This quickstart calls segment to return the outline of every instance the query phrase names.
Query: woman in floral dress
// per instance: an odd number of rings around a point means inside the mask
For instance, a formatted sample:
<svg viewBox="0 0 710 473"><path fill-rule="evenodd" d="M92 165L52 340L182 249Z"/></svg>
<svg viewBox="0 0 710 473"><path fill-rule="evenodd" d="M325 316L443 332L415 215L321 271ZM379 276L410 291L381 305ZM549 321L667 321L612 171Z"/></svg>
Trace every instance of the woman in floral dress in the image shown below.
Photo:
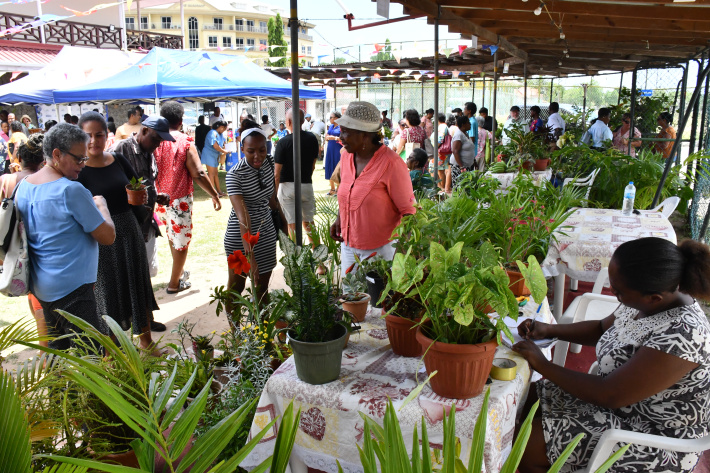
<svg viewBox="0 0 710 473"><path fill-rule="evenodd" d="M551 363L529 339L513 346L545 379L532 389L527 405L539 399L540 407L533 422L533 430L519 469L522 473L546 471L577 434L586 434L565 464L566 472L586 468L600 436L609 429L620 429L680 439L692 439L707 435L710 418L710 323L695 298L710 299L710 247L688 239L677 246L661 238L644 238L625 243L618 247L609 265L610 285L620 304L613 314L602 320L557 325L523 322L519 330L522 337L531 339L556 338L574 343L595 346L600 374L594 375L572 371ZM700 454L674 452L632 444L609 471L616 472L691 472L696 464Z"/></svg>

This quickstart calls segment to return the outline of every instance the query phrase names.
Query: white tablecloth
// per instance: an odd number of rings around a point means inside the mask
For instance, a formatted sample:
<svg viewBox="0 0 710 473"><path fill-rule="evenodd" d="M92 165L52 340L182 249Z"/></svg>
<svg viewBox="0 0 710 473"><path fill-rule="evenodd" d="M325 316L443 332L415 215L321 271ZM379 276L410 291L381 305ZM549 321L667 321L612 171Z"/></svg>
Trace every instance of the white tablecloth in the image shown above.
<svg viewBox="0 0 710 473"><path fill-rule="evenodd" d="M362 445L363 423L359 411L381 420L389 397L396 408L401 407L402 402L416 385L415 373L421 383L425 378L423 362L418 358L408 358L397 356L391 351L384 321L380 316L380 309L372 309L362 326L362 330L353 334L343 354L341 373L337 381L318 386L306 384L297 378L293 357L287 360L270 378L262 394L251 429L251 435L257 433L274 418L280 416L293 398L295 408L302 408L302 418L292 454L292 472L304 471L303 465L328 472L337 472L336 459L340 460L345 472L354 473L362 472L356 443ZM529 366L525 360L504 346L499 346L496 356L514 360L518 364L517 377L511 381L492 381L485 446L485 471L498 471L512 447L515 419L526 397L531 377ZM483 394L467 400L453 400L437 396L427 385L418 397L397 413L406 443L411 441L413 428L425 418L431 446L441 448L443 440L443 410L456 403L456 432L461 441L462 458L467 462L473 430L483 399ZM241 465L249 471L273 453L277 430L273 427ZM548 304L545 299L537 319L549 322L553 320ZM530 316L539 308L532 300L522 308L524 314Z"/></svg>
<svg viewBox="0 0 710 473"><path fill-rule="evenodd" d="M499 190L503 191L511 187L514 179L518 176L519 172L507 173L494 173L486 172L484 176L489 176L498 180L502 184ZM542 181L550 181L552 177L552 169L547 169L549 170L536 172L528 173L533 180L534 184L539 186Z"/></svg>
<svg viewBox="0 0 710 473"><path fill-rule="evenodd" d="M579 208L567 219L559 230L553 234L547 254L542 266L546 276L556 276L561 272L575 279L582 281L594 282L600 270L607 267L616 248L625 242L646 237L659 237L677 243L676 234L669 220L659 212L643 211L638 215L623 216L621 210L603 209Z"/></svg>

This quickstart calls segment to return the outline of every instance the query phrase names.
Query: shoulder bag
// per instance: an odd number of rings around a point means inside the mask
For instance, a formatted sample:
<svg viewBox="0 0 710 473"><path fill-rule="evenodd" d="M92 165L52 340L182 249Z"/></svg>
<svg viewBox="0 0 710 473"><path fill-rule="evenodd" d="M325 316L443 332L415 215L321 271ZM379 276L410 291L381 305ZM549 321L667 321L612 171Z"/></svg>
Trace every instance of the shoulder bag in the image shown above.
<svg viewBox="0 0 710 473"><path fill-rule="evenodd" d="M0 255L3 259L0 269L0 293L6 296L13 297L27 295L29 292L30 266L27 237L23 221L15 203L15 196L23 179L15 188L11 197L3 199L0 205L0 240L2 244Z"/></svg>

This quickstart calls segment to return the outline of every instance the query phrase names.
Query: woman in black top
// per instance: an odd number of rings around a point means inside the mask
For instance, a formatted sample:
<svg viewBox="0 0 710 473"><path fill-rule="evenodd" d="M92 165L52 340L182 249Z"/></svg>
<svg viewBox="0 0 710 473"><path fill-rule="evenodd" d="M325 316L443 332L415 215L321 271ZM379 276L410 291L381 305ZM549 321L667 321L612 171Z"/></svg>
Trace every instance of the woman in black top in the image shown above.
<svg viewBox="0 0 710 473"><path fill-rule="evenodd" d="M99 316L108 315L121 325L127 331L132 325L134 334L140 335L140 346L159 355L151 336L151 323L153 319L153 311L159 309L153 293L145 244L138 222L127 199L125 187L132 177L139 177L123 154L103 152L108 135L107 125L103 116L96 112L86 112L81 117L79 125L90 137L88 148L88 160L78 179L92 194L104 196L116 229L116 239L112 245L100 245L99 250L98 274L94 289Z"/></svg>

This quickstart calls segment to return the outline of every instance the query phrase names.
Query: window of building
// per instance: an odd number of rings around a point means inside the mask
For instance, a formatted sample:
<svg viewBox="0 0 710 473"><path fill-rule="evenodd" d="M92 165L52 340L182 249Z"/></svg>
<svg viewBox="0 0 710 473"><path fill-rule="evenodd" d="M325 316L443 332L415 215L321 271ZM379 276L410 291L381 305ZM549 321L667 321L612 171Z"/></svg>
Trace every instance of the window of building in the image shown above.
<svg viewBox="0 0 710 473"><path fill-rule="evenodd" d="M218 47L218 37L216 36L209 36L208 39L208 46L212 48L214 48Z"/></svg>
<svg viewBox="0 0 710 473"><path fill-rule="evenodd" d="M244 31L244 20L242 19L235 19L235 23L236 31Z"/></svg>
<svg viewBox="0 0 710 473"><path fill-rule="evenodd" d="M307 49L307 54L310 55L311 55L312 51L311 46L308 46Z"/></svg>
<svg viewBox="0 0 710 473"><path fill-rule="evenodd" d="M312 64L309 60L307 63L308 68L309 67L313 66L312 65Z"/></svg>
<svg viewBox="0 0 710 473"><path fill-rule="evenodd" d="M266 21L260 21L259 24L259 29L261 32L265 32L268 33L268 26Z"/></svg>
<svg viewBox="0 0 710 473"><path fill-rule="evenodd" d="M198 20L194 17L190 17L188 20L188 38L189 46L190 50L195 50L199 48L199 37Z"/></svg>
<svg viewBox="0 0 710 473"><path fill-rule="evenodd" d="M236 38L235 43L236 49L244 50L244 39L242 38Z"/></svg>
<svg viewBox="0 0 710 473"><path fill-rule="evenodd" d="M247 27L249 27L253 28L255 25L255 21L253 20L247 20Z"/></svg>
<svg viewBox="0 0 710 473"><path fill-rule="evenodd" d="M306 48L307 47L303 46L301 48L301 53L304 54L306 53Z"/></svg>
<svg viewBox="0 0 710 473"><path fill-rule="evenodd" d="M126 25L126 29L130 29L132 30L136 29L135 24L135 18L130 17L126 17L125 20Z"/></svg>
<svg viewBox="0 0 710 473"><path fill-rule="evenodd" d="M164 29L171 29L172 25L172 17L168 16L165 16L161 17L161 28Z"/></svg>
<svg viewBox="0 0 710 473"><path fill-rule="evenodd" d="M247 47L249 47L253 49L255 45L255 40L253 39L247 38Z"/></svg>
<svg viewBox="0 0 710 473"><path fill-rule="evenodd" d="M148 30L148 17L141 17L141 21L140 22L142 31L143 30Z"/></svg>
<svg viewBox="0 0 710 473"><path fill-rule="evenodd" d="M222 40L222 47L225 48L231 48L232 46L232 38L230 37L223 37Z"/></svg>
<svg viewBox="0 0 710 473"><path fill-rule="evenodd" d="M301 31L301 33L306 34L306 28L302 28Z"/></svg>
<svg viewBox="0 0 710 473"><path fill-rule="evenodd" d="M215 18L213 19L214 29L217 30L222 30L223 28L223 19L221 18Z"/></svg>

